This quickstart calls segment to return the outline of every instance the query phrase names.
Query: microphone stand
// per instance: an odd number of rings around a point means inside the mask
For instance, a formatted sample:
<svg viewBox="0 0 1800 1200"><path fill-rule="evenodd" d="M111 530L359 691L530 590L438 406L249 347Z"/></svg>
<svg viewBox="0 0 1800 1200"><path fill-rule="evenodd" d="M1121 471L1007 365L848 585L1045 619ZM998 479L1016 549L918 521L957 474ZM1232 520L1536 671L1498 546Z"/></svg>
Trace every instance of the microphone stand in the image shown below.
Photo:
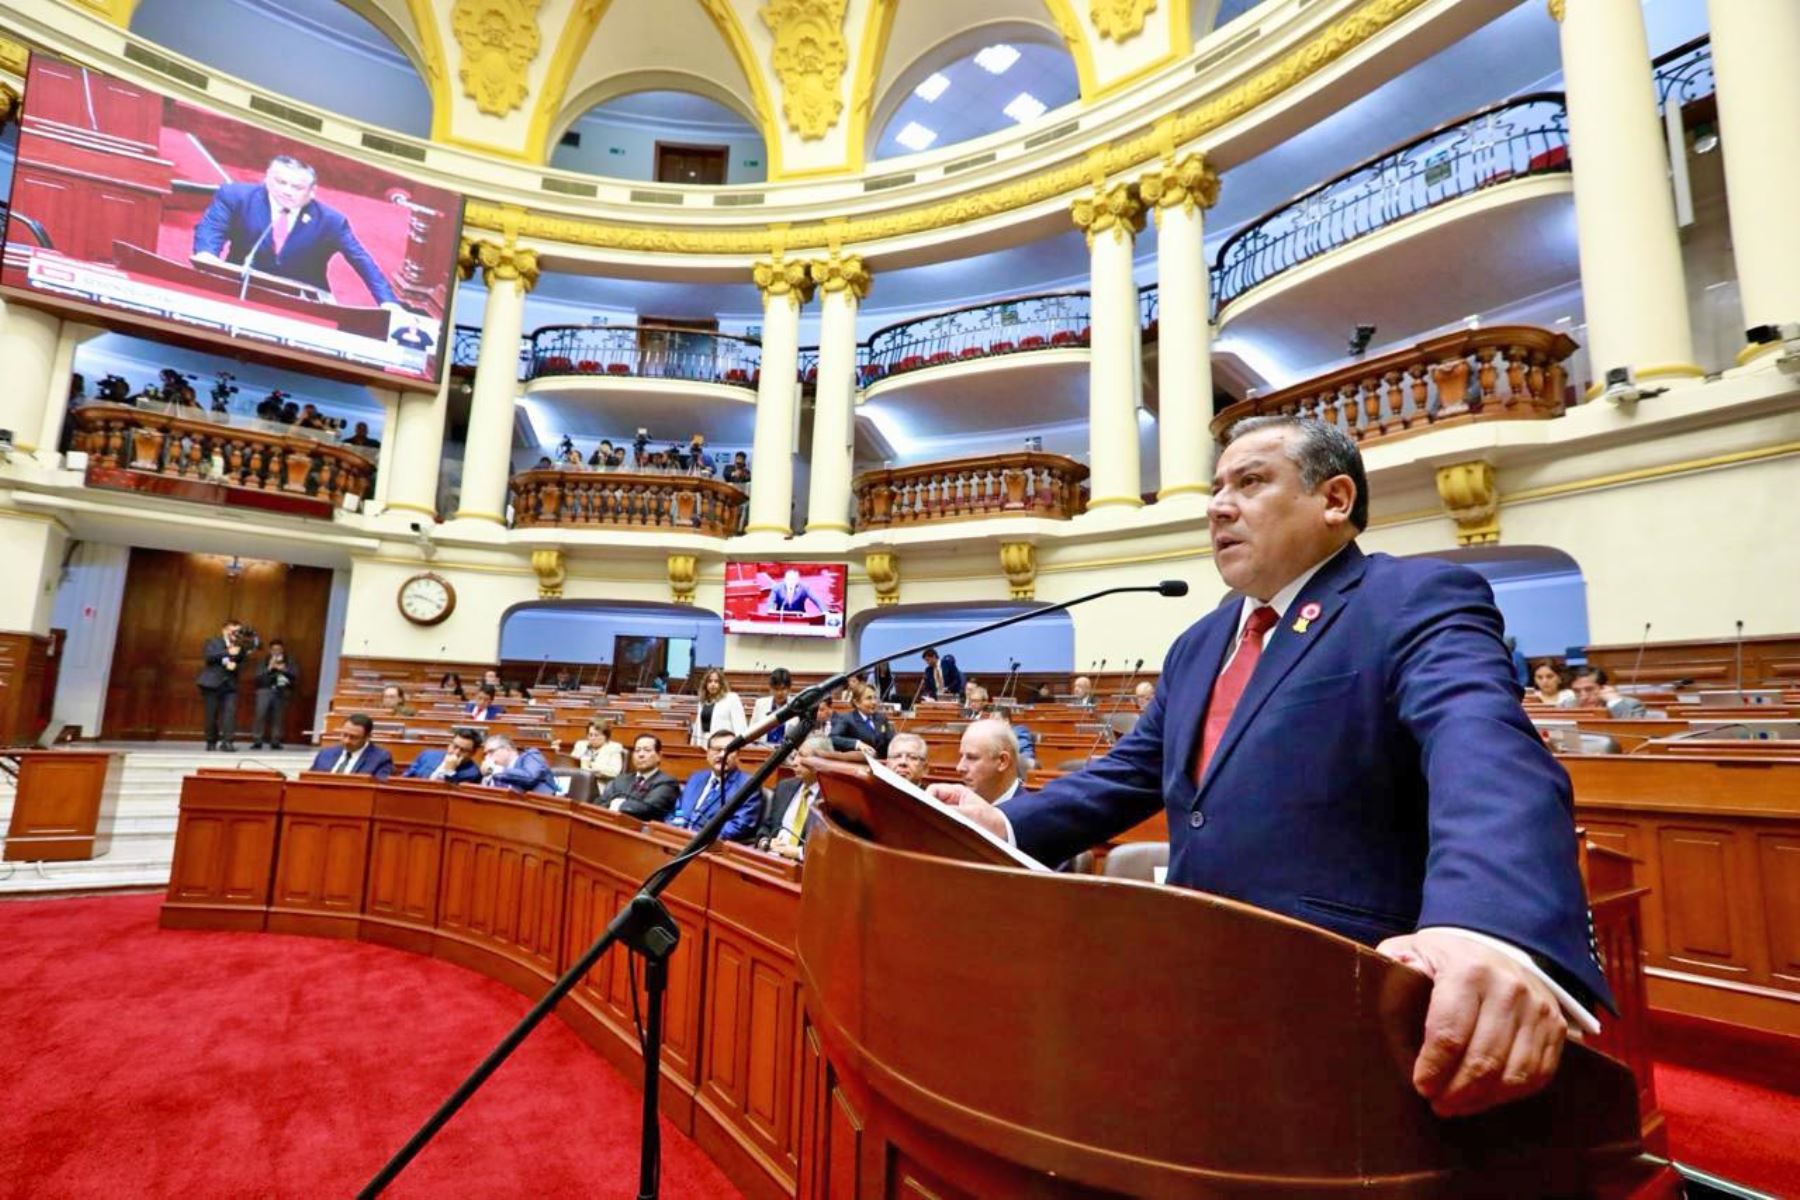
<svg viewBox="0 0 1800 1200"><path fill-rule="evenodd" d="M1647 642L1652 626L1651 622L1646 622L1640 646L1633 669L1632 682L1634 689L1641 681L1641 666L1645 651L1647 647Z"/></svg>
<svg viewBox="0 0 1800 1200"><path fill-rule="evenodd" d="M1744 622L1739 618L1736 622L1735 647L1735 672L1737 700L1740 706L1743 702L1743 665L1742 647Z"/></svg>
<svg viewBox="0 0 1800 1200"><path fill-rule="evenodd" d="M240 303L245 300L253 271L253 260L264 242L272 235L274 218L272 213L270 222L263 232L253 244L243 263L239 298Z"/></svg>
<svg viewBox="0 0 1800 1200"><path fill-rule="evenodd" d="M1101 741L1111 731L1115 744L1119 735L1111 724L1111 718L1120 712L1127 696L1131 695L1131 687L1145 660L1141 658L1136 662L1121 691L1115 694L1114 704L1109 712L1104 715L1088 752L1087 759L1091 760Z"/></svg>
<svg viewBox="0 0 1800 1200"><path fill-rule="evenodd" d="M1008 677L1000 695L997 700L1002 701L1011 699L1015 690L1020 664L1019 660L1009 660L1010 664Z"/></svg>
<svg viewBox="0 0 1800 1200"><path fill-rule="evenodd" d="M780 724L794 722L783 741L695 833L688 845L645 879L635 896L609 923L600 936L569 968L357 1195L358 1200L372 1200L386 1188L609 950L619 943L646 958L646 990L649 1006L643 1045L645 1071L638 1199L653 1200L658 1196L660 1164L658 1105L663 1001L667 978L667 960L679 943L681 932L659 897L687 867L719 840L732 816L816 730L818 705L859 673L937 645L946 645L1114 594L1152 591L1168 597L1186 595L1185 581L1165 581L1158 585L1120 585L1019 614L942 639L935 639L865 663L798 692L760 724L735 736L721 755L721 764Z"/></svg>

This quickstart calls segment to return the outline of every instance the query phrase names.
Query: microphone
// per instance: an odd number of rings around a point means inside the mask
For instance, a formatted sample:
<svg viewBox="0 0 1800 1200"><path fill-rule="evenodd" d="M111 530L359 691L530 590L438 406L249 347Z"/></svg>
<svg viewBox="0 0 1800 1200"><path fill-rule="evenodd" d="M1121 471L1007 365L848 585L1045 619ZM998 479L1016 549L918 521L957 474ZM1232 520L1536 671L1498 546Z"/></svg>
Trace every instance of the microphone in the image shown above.
<svg viewBox="0 0 1800 1200"><path fill-rule="evenodd" d="M1086 757L1090 761L1104 736L1111 731L1116 744L1117 733L1112 724L1112 720L1121 710L1126 698L1132 694L1133 683L1145 660L1140 657L1136 662L1122 688L1115 696L1113 706L1101 721L1094 740L1090 747Z"/></svg>
<svg viewBox="0 0 1800 1200"><path fill-rule="evenodd" d="M1743 638L1744 622L1741 618L1735 622L1736 631L1735 640L1735 670L1737 698L1740 705L1743 700Z"/></svg>
<svg viewBox="0 0 1800 1200"><path fill-rule="evenodd" d="M1652 627L1651 623L1647 621L1644 627L1643 637L1640 643L1640 648L1638 652L1632 675L1632 682L1635 687L1640 681L1641 665L1650 632Z"/></svg>
<svg viewBox="0 0 1800 1200"><path fill-rule="evenodd" d="M761 738L778 724L783 724L797 713L815 708L820 700L863 672L901 658L921 655L925 649L951 644L1109 596L1130 593L1153 593L1164 596L1179 596L1185 592L1187 586L1179 581L1164 581L1154 585L1123 585L1107 588L1052 605L1033 609L962 631L947 638L934 638L863 663L796 694L780 709L755 726L736 736L726 749L727 754L738 751Z"/></svg>
<svg viewBox="0 0 1800 1200"><path fill-rule="evenodd" d="M256 758L246 756L238 759L234 765L234 769L241 769L247 764L255 765L286 776L288 772L281 766L268 763Z"/></svg>
<svg viewBox="0 0 1800 1200"><path fill-rule="evenodd" d="M610 687L613 677L615 663L608 662L605 682L602 687L602 695L610 695Z"/></svg>
<svg viewBox="0 0 1800 1200"><path fill-rule="evenodd" d="M240 293L238 298L240 302L245 301L253 270L252 264L256 254L264 243L272 234L275 216L272 212L269 224L252 245L243 262L241 277Z"/></svg>
<svg viewBox="0 0 1800 1200"><path fill-rule="evenodd" d="M548 652L543 657L536 679L534 680L533 687L536 688L541 686L544 674L547 669L548 657Z"/></svg>

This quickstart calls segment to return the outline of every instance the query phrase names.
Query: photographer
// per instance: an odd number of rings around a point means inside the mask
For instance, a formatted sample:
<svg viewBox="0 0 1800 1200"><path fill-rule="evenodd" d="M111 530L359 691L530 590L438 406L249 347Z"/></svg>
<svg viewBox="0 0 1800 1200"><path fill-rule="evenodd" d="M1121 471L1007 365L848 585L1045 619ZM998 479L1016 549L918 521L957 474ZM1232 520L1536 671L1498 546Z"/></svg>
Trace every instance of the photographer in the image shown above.
<svg viewBox="0 0 1800 1200"><path fill-rule="evenodd" d="M255 701L251 749L262 749L265 739L272 750L283 749L284 718L288 702L298 692L299 670L288 657L284 643L277 639L270 642L269 651L254 677Z"/></svg>
<svg viewBox="0 0 1800 1200"><path fill-rule="evenodd" d="M232 738L234 733L239 672L249 636L242 623L229 618L222 626L220 636L207 639L202 648L203 667L195 682L201 691L205 712L205 740L207 750L236 751Z"/></svg>

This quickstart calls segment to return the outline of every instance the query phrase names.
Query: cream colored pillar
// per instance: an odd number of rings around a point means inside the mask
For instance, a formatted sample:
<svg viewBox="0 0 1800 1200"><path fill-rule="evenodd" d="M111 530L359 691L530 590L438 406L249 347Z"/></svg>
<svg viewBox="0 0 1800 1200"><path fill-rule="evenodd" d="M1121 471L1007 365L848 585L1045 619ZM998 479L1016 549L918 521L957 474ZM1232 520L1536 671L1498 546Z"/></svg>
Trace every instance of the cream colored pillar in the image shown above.
<svg viewBox="0 0 1800 1200"><path fill-rule="evenodd" d="M53 360L39 441L38 457L47 462L56 457L67 417L76 352L81 344L105 332L101 328L65 320L61 324L57 349Z"/></svg>
<svg viewBox="0 0 1800 1200"><path fill-rule="evenodd" d="M1662 125L1657 117L1655 88L1640 0L1549 0L1550 11L1559 21L1574 180L1579 255L1591 361L1597 384L1611 368L1631 367L1639 381L1703 376L1694 359L1687 298Z"/></svg>
<svg viewBox="0 0 1800 1200"><path fill-rule="evenodd" d="M391 415L383 439L383 461L378 478L388 480L380 495L387 509L421 514L435 521L440 466L452 376L446 368L443 382L435 394L406 393L397 395L397 410Z"/></svg>
<svg viewBox="0 0 1800 1200"><path fill-rule="evenodd" d="M1138 185L1144 205L1151 206L1158 228L1158 370L1160 486L1157 495L1158 502L1187 497L1182 503L1203 504L1210 491L1214 441L1209 428L1213 404L1208 275L1203 248L1203 211L1217 202L1220 180L1202 155L1194 152L1146 174Z"/></svg>
<svg viewBox="0 0 1800 1200"><path fill-rule="evenodd" d="M517 393L518 356L522 329L524 297L538 279L537 253L509 240L503 243L471 242L463 259L479 266L488 292L473 390L459 504L454 518L505 522Z"/></svg>
<svg viewBox="0 0 1800 1200"><path fill-rule="evenodd" d="M757 404L752 449L752 476L746 532L792 533L793 454L798 384L798 334L800 309L813 293L805 262L776 257L754 263L753 278L762 294L764 315Z"/></svg>
<svg viewBox="0 0 1800 1200"><path fill-rule="evenodd" d="M872 279L858 255L842 256L834 252L829 259L810 262L808 271L821 294L820 352L816 385L808 509L806 532L825 531L849 532L857 342L855 320L858 302L867 295Z"/></svg>
<svg viewBox="0 0 1800 1200"><path fill-rule="evenodd" d="M0 388L0 429L10 429L17 452L33 454L39 450L46 412L54 386L62 322L58 317L7 298L0 298L0 376L5 382ZM67 379L62 382L62 394L66 397Z"/></svg>
<svg viewBox="0 0 1800 1200"><path fill-rule="evenodd" d="M364 499L379 509L385 508L391 490L391 478L398 445L397 433L399 409L404 401L402 394L391 389L370 388L370 393L381 403L383 414L375 471L373 494Z"/></svg>
<svg viewBox="0 0 1800 1200"><path fill-rule="evenodd" d="M68 541L68 530L55 518L36 514L0 513L0 561L6 562L7 586L0 589L0 630L42 636L48 632L55 593L61 577L62 557Z"/></svg>
<svg viewBox="0 0 1800 1200"><path fill-rule="evenodd" d="M1800 163L1788 148L1796 122L1800 122L1800 72L1794 68L1800 55L1800 4L1792 0L1709 0L1712 46L1731 231L1745 327L1800 322L1800 177ZM1764 346L1746 349L1745 359L1764 352Z"/></svg>
<svg viewBox="0 0 1800 1200"><path fill-rule="evenodd" d="M1133 276L1134 235L1143 228L1143 210L1135 185L1120 183L1109 188L1097 183L1093 196L1076 201L1071 208L1074 223L1086 233L1091 255L1090 326L1089 509L1113 506L1141 507L1142 501L1137 411L1141 398L1141 334L1137 293Z"/></svg>

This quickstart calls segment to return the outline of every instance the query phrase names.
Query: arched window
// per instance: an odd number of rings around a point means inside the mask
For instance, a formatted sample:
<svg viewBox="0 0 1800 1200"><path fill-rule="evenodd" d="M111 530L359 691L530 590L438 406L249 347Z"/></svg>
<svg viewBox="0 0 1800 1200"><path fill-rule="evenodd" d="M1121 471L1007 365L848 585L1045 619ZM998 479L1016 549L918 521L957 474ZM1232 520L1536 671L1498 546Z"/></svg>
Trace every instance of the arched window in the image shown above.
<svg viewBox="0 0 1800 1200"><path fill-rule="evenodd" d="M1002 22L964 31L938 44L900 71L874 109L871 128L879 131L871 153L876 160L938 149L1037 121L1080 97L1076 63L1060 40L1033 24Z"/></svg>
<svg viewBox="0 0 1800 1200"><path fill-rule="evenodd" d="M1521 653L1528 657L1562 657L1573 648L1585 646L1589 638L1585 579L1577 562L1565 552L1546 546L1486 546L1434 552L1428 556L1450 560L1473 569L1487 579L1504 620L1507 635L1516 639Z"/></svg>
<svg viewBox="0 0 1800 1200"><path fill-rule="evenodd" d="M1073 672L1075 663L1073 619L1064 611L944 647L941 653L954 656L965 678L976 678L995 697L1002 691L1012 662L1019 661L1021 674ZM1037 607L1029 604L978 603L974 604L896 606L865 616L856 630L858 661L865 661L935 637L949 637L973 626ZM917 657L898 660L891 665L897 675L916 674L922 667Z"/></svg>
<svg viewBox="0 0 1800 1200"><path fill-rule="evenodd" d="M718 613L672 604L568 600L526 603L510 608L501 620L500 657L503 663L518 664L579 665L581 685L605 685L613 693L652 687L659 675L666 675L670 692L680 690L695 668L724 665L723 623Z"/></svg>

